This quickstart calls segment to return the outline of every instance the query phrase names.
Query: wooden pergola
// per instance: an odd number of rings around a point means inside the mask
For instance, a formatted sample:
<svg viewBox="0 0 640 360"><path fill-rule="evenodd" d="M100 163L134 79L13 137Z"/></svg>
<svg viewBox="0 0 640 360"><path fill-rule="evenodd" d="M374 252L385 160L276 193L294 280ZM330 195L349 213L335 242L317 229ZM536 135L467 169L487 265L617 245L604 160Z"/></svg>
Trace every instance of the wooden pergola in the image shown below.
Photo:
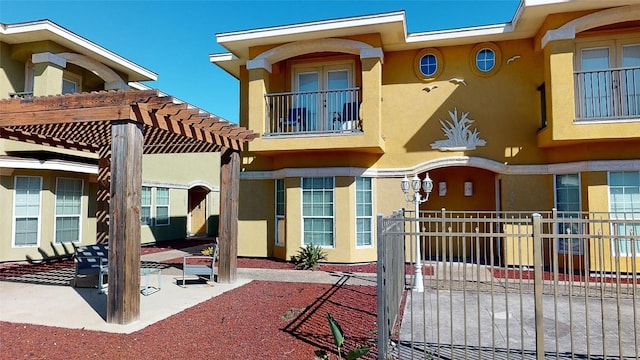
<svg viewBox="0 0 640 360"><path fill-rule="evenodd" d="M22 99L0 100L0 138L98 154L97 243L109 243L109 276L107 306L107 323L127 324L140 318L140 219L143 154L221 152L219 245L220 253L218 282L229 283L236 281L237 259L237 231L239 184L239 154L246 143L258 136L251 131L228 122L167 96L163 96L156 90L130 90L72 94Z"/></svg>

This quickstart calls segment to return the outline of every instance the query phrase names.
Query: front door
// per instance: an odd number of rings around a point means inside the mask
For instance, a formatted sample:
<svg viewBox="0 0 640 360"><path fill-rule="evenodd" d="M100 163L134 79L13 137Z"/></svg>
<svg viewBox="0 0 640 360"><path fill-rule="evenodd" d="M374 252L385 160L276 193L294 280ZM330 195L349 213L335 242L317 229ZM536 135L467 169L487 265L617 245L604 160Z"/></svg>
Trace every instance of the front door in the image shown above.
<svg viewBox="0 0 640 360"><path fill-rule="evenodd" d="M352 86L352 63L311 66L300 66L294 67L294 82L292 86L295 92L299 93L295 99L295 106L306 110L306 123L301 127L306 131L326 131L333 130L333 121L342 115L344 104L355 100L349 98L352 94L344 91Z"/></svg>
<svg viewBox="0 0 640 360"><path fill-rule="evenodd" d="M190 234L197 235L206 234L206 221L207 217L206 204L206 199L208 192L207 190L200 188L189 189L189 196L190 222Z"/></svg>

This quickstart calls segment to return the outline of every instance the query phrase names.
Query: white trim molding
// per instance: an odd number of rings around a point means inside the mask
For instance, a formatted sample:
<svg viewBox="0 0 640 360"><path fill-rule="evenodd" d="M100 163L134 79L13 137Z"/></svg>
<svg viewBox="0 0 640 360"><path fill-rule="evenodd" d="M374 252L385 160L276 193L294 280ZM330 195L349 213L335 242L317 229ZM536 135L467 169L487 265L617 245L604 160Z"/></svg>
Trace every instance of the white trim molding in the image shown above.
<svg viewBox="0 0 640 360"><path fill-rule="evenodd" d="M379 58L382 62L384 54L381 48L375 48L370 45L360 41L331 38L325 38L326 39L307 40L288 43L263 52L253 59L248 61L246 65L248 70L261 68L271 72L271 67L274 63L300 55L317 52L334 52L358 55L362 58Z"/></svg>
<svg viewBox="0 0 640 360"><path fill-rule="evenodd" d="M98 174L98 166L96 165L87 164L58 160L49 160L27 159L22 158L18 159L6 158L0 158L0 169L6 168L11 169L23 169L46 170L66 171L69 172L89 174Z"/></svg>
<svg viewBox="0 0 640 360"><path fill-rule="evenodd" d="M67 52L63 53L53 54L49 52L42 53L37 53L32 55L32 60L33 64L47 62L52 63L66 69L66 63L72 63L90 71L105 81L105 90L115 90L113 89L125 90L129 88L126 82L114 71L100 62L80 54Z"/></svg>
<svg viewBox="0 0 640 360"><path fill-rule="evenodd" d="M26 36L32 41L47 40L52 40L72 50L84 53L90 53L92 58L94 56L105 60L101 61L111 63L116 67L129 74L129 79L138 81L157 80L157 74L134 63L72 32L49 20L39 20L38 21L10 24L3 24L0 28L0 35L8 37L14 37L18 38Z"/></svg>
<svg viewBox="0 0 640 360"><path fill-rule="evenodd" d="M36 53L32 54L31 61L33 64L44 63L50 63L58 66L62 68L66 68L66 59L58 54L54 54L49 52L42 53Z"/></svg>
<svg viewBox="0 0 640 360"><path fill-rule="evenodd" d="M408 174L420 173L436 169L457 166L480 168L500 174L511 175L543 175L595 171L640 171L640 159L624 160L605 160L570 162L566 163L517 165L507 164L484 158L461 156L455 156L427 161L412 167L401 168L371 169L351 167L303 168L288 168L271 171L255 171L241 172L240 176L241 180L262 180L292 177L354 177L358 176L380 178L401 178Z"/></svg>
<svg viewBox="0 0 640 360"><path fill-rule="evenodd" d="M547 31L541 40L541 48L545 48L548 43L552 41L565 40L570 40L575 38L576 34L587 30L611 24L632 21L637 21L640 17L640 5L631 5L608 9L593 13L573 20L556 29Z"/></svg>
<svg viewBox="0 0 640 360"><path fill-rule="evenodd" d="M215 186L208 182L203 180L196 180L191 182L187 185L188 189L191 189L197 187L203 187L207 189L211 192L220 192L220 188L219 186Z"/></svg>

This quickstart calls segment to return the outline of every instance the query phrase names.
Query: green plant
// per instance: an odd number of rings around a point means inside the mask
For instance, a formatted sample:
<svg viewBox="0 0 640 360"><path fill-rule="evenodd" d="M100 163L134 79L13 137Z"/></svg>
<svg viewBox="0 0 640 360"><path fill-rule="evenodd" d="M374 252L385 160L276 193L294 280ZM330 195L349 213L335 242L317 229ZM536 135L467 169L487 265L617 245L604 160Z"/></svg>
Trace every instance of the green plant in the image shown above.
<svg viewBox="0 0 640 360"><path fill-rule="evenodd" d="M212 245L201 250L201 254L207 256L212 256L214 252L214 249Z"/></svg>
<svg viewBox="0 0 640 360"><path fill-rule="evenodd" d="M326 313L330 328L337 348L338 354L339 359L342 359L341 355L341 349L344 343L344 334L338 322L328 313ZM359 358L367 354L371 347L367 346L361 346L349 351L346 355L346 360L351 360Z"/></svg>
<svg viewBox="0 0 640 360"><path fill-rule="evenodd" d="M307 244L305 247L301 247L297 255L291 256L291 260L295 265L295 269L314 269L319 266L319 262L323 260L327 260L327 255L321 246L316 246L312 244Z"/></svg>

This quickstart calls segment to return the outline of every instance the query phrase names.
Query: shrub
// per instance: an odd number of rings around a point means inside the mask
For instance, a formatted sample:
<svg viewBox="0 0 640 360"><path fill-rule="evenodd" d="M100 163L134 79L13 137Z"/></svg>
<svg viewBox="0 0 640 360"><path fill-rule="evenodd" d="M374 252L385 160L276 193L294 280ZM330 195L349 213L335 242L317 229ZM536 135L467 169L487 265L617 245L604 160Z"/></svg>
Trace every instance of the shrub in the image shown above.
<svg viewBox="0 0 640 360"><path fill-rule="evenodd" d="M201 250L201 254L204 255L208 256L212 256L214 252L214 249L212 245Z"/></svg>
<svg viewBox="0 0 640 360"><path fill-rule="evenodd" d="M327 260L327 255L322 248L322 247L311 244L307 244L305 247L301 247L297 255L292 255L291 260L295 265L295 269L316 269L319 265L320 260Z"/></svg>

